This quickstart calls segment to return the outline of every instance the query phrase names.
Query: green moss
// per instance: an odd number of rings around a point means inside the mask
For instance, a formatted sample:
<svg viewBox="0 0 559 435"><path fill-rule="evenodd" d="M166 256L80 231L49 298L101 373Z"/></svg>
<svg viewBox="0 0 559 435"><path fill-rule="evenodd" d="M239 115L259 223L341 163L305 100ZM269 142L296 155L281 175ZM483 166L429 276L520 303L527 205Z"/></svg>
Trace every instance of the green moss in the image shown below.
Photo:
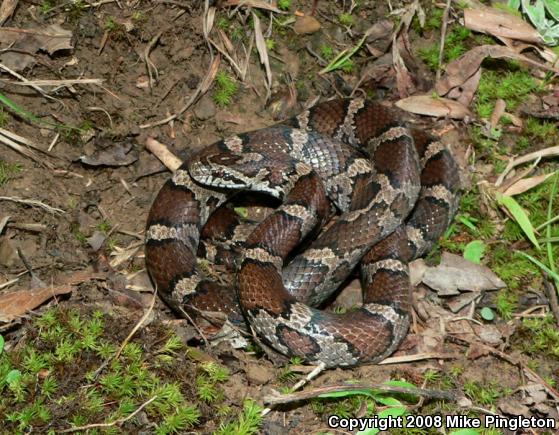
<svg viewBox="0 0 559 435"><path fill-rule="evenodd" d="M22 168L21 164L13 163L15 164L8 163L0 159L0 187L7 183L13 177L21 172Z"/></svg>
<svg viewBox="0 0 559 435"><path fill-rule="evenodd" d="M338 18L340 23L341 24L345 26L349 26L353 25L354 21L354 19L352 15L348 13L341 13Z"/></svg>
<svg viewBox="0 0 559 435"><path fill-rule="evenodd" d="M215 81L215 86L213 95L213 99L215 103L219 106L224 107L228 106L232 101L233 96L238 92L238 86L234 79L227 73L223 71L221 71L216 74Z"/></svg>
<svg viewBox="0 0 559 435"><path fill-rule="evenodd" d="M495 382L482 383L477 381L471 381L471 380L464 383L463 388L465 394L477 403L484 405L494 405L498 399L506 395L507 395L507 389L501 388L499 384Z"/></svg>
<svg viewBox="0 0 559 435"><path fill-rule="evenodd" d="M431 8L428 12L426 18L424 28L425 31L434 30L438 30L441 28L444 11L443 9L435 8Z"/></svg>
<svg viewBox="0 0 559 435"><path fill-rule="evenodd" d="M213 403L224 399L222 384L230 378L228 370L215 362L201 363L197 368L197 374L183 380L185 346L175 334L169 334L162 340L152 337L147 346L133 341L126 344L118 358L113 358L120 342L114 340L114 332L122 323L98 311L85 314L77 311L52 308L33 321L26 336L29 341L14 351L0 353L0 418L6 433L34 432L46 434L49 429L58 430L69 425L82 425L101 422L109 423L128 416L149 399L154 399L143 409L155 426L154 433L167 434L191 431L204 419L218 418L215 424L240 430L226 433L256 433L260 423L259 416L255 417L256 406L247 404L243 413L237 421L231 422L225 416L231 413L227 403L212 409ZM200 387L211 388L211 400L204 400L204 416L195 401L195 396L200 396ZM127 429L115 425L115 433L136 432L133 419ZM111 360L97 376L95 372L107 359ZM202 378L204 386L197 385Z"/></svg>
<svg viewBox="0 0 559 435"><path fill-rule="evenodd" d="M496 306L497 310L503 319L507 320L511 320L514 313L517 307L518 297L514 294L510 292L505 290L501 290L498 294L496 300Z"/></svg>
<svg viewBox="0 0 559 435"><path fill-rule="evenodd" d="M479 83L476 101L476 107L480 115L479 109L484 110L484 115L487 115L487 106L489 103L493 107L496 100L500 98L505 101L509 111L515 110L528 94L532 92L536 89L537 85L532 76L526 70L520 70L516 71L510 71L504 74L491 71L487 71L483 72Z"/></svg>
<svg viewBox="0 0 559 435"><path fill-rule="evenodd" d="M291 6L292 0L278 0L278 2L277 4L279 9L284 10L288 10Z"/></svg>
<svg viewBox="0 0 559 435"><path fill-rule="evenodd" d="M553 316L549 314L544 318L525 318L522 323L523 331L530 335L530 339L522 341L522 344L526 352L537 355L544 354L559 358L559 330L555 325Z"/></svg>
<svg viewBox="0 0 559 435"><path fill-rule="evenodd" d="M467 47L465 43L471 36L471 31L465 27L456 25L452 27L445 40L445 45L443 53L443 61L447 63L451 62L459 57L467 51ZM440 48L440 44L437 43L419 50L419 55L424 61L430 69L434 71L438 68L438 61Z"/></svg>

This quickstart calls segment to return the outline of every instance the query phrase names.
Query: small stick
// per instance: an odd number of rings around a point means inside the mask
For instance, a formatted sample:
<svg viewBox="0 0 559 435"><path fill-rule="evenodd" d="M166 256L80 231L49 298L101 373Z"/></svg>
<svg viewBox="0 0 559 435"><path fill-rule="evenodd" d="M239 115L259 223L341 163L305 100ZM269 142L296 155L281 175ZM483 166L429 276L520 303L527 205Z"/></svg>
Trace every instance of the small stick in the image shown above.
<svg viewBox="0 0 559 435"><path fill-rule="evenodd" d="M157 68L149 56L151 51L160 38L164 32L163 30L153 37L147 45L144 51L143 56L144 61L146 65L147 73L148 71L149 83L150 89L152 89L155 82L159 77Z"/></svg>
<svg viewBox="0 0 559 435"><path fill-rule="evenodd" d="M102 363L99 368L95 371L93 375L93 379L96 379L108 365L111 361L118 358L126 345L137 331L142 325L151 313L155 304L156 297L157 295L157 291L154 291L152 300L147 310L129 334L122 343L117 352Z"/></svg>
<svg viewBox="0 0 559 435"><path fill-rule="evenodd" d="M537 151L527 154L521 157L515 159L509 162L507 166L503 172L498 178L495 184L497 187L501 184L508 173L515 167L521 164L531 161L536 160L539 158L548 157L552 156L559 155L559 146L553 146Z"/></svg>
<svg viewBox="0 0 559 435"><path fill-rule="evenodd" d="M448 23L449 12L451 4L451 0L447 0L443 16L442 24L441 29L441 37L439 54L438 63L436 74L436 81L440 81L441 71L441 67L443 60L444 49L446 32Z"/></svg>
<svg viewBox="0 0 559 435"><path fill-rule="evenodd" d="M123 342L114 356L114 358L118 358L126 345L135 334L140 328L151 313L154 307L157 296L157 291L154 290L152 300L150 305L142 317L135 326Z"/></svg>
<svg viewBox="0 0 559 435"><path fill-rule="evenodd" d="M202 81L186 103L178 112L173 115L169 116L164 119L147 124L140 125L140 128L143 129L149 128L165 124L179 117L202 95L208 90L217 72L219 65L220 61L220 57L216 56L213 61L206 76Z"/></svg>
<svg viewBox="0 0 559 435"><path fill-rule="evenodd" d="M74 427L59 431L59 433L68 433L80 431L84 431L95 428L106 428L121 424L131 419L136 416L139 412L156 399L158 396L156 395L151 398L145 402L132 413L127 416L108 423L97 423Z"/></svg>
<svg viewBox="0 0 559 435"><path fill-rule="evenodd" d="M544 290L548 298L551 311L555 318L556 325L559 327L559 306L557 294L557 291L551 281L548 279L547 274L544 274Z"/></svg>
<svg viewBox="0 0 559 435"><path fill-rule="evenodd" d="M64 210L52 207L44 203L37 200L33 200L16 197L10 197L0 196L0 201L3 200L19 203L42 208L52 213L59 213L61 214L66 212Z"/></svg>
<svg viewBox="0 0 559 435"><path fill-rule="evenodd" d="M313 398L325 394L330 393L370 389L379 390L385 392L408 394L429 398L452 401L456 401L458 397L456 393L445 391L416 388L408 388L391 386L384 384L355 383L357 384L346 384L322 387L316 388L311 390L295 393L279 395L279 394L267 396L263 398L264 402L273 405L289 403Z"/></svg>
<svg viewBox="0 0 559 435"><path fill-rule="evenodd" d="M181 165L182 161L172 153L169 150L165 145L150 137L148 137L146 141L146 148L154 154L167 168L173 172L177 170Z"/></svg>
<svg viewBox="0 0 559 435"><path fill-rule="evenodd" d="M291 391L295 391L301 388L321 373L325 368L325 363L321 363L315 367L306 377L295 384L291 389ZM262 410L261 416L266 416L272 409L268 407ZM294 394L304 394L302 393L291 393ZM267 403L269 403L273 405L272 401ZM284 397L287 395L283 395L280 397Z"/></svg>

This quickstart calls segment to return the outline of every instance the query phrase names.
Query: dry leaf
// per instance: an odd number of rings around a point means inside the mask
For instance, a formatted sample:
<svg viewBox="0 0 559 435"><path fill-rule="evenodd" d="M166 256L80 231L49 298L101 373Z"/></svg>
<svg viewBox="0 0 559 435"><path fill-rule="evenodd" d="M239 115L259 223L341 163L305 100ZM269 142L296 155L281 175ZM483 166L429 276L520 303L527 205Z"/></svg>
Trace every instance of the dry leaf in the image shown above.
<svg viewBox="0 0 559 435"><path fill-rule="evenodd" d="M396 75L396 83L398 91L400 98L404 98L410 95L415 91L415 87L410 73L406 66L404 61L400 54L400 48L397 42L396 38L394 36L392 46L392 57L393 65Z"/></svg>
<svg viewBox="0 0 559 435"><path fill-rule="evenodd" d="M272 79L272 75L270 67L267 49L264 37L262 33L261 27L260 20L257 15L253 13L253 18L255 35L255 39L256 45L260 58L261 63L264 65L266 73L266 89L267 91L266 100L268 100L271 94Z"/></svg>
<svg viewBox="0 0 559 435"><path fill-rule="evenodd" d="M29 54L22 53L22 52L35 53L41 50L48 52L51 55L60 50L69 50L73 49L72 38L72 32L64 29L57 24L53 24L41 29L26 29L6 27L0 28L0 48L5 49L9 48L16 51L6 51L0 55L0 61L9 68L17 71L21 71L34 62L34 57Z"/></svg>
<svg viewBox="0 0 559 435"><path fill-rule="evenodd" d="M269 10L276 13L282 14L286 13L276 8L274 4L270 4L264 1L256 0L226 0L223 4L223 6L239 6L252 7L262 9Z"/></svg>
<svg viewBox="0 0 559 435"><path fill-rule="evenodd" d="M447 292L459 289L466 291L477 291L497 289L506 287L506 284L493 272L488 268L482 265L471 262L458 255L443 252L442 259L440 265L433 267L427 269L423 278L423 283L432 288L438 291Z"/></svg>
<svg viewBox="0 0 559 435"><path fill-rule="evenodd" d="M478 8L474 9L464 9L464 26L475 31L495 36L499 36L519 40L535 43L539 43L543 42L538 32L527 22L520 17L511 14L505 11L492 8Z"/></svg>
<svg viewBox="0 0 559 435"><path fill-rule="evenodd" d="M490 119L490 125L492 129L496 128L501 118L505 112L506 106L506 102L502 99L498 98L496 102L495 106Z"/></svg>
<svg viewBox="0 0 559 435"><path fill-rule="evenodd" d="M15 319L22 316L27 312L34 309L49 299L57 295L71 293L74 288L68 285L61 285L63 286L46 287L30 290L21 290L0 295L0 322L10 322Z"/></svg>
<svg viewBox="0 0 559 435"><path fill-rule="evenodd" d="M478 87L481 76L481 68L479 68L476 73L475 73L462 84L461 86L454 88L448 93L447 98L457 101L467 107L469 107L474 97Z"/></svg>
<svg viewBox="0 0 559 435"><path fill-rule="evenodd" d="M133 146L131 140L126 142L110 145L101 150L97 151L90 156L80 156L79 159L82 163L93 166L98 166L102 165L111 166L126 166L131 164L138 160L138 151Z"/></svg>
<svg viewBox="0 0 559 435"><path fill-rule="evenodd" d="M530 189L539 185L555 174L555 172L551 173L545 174L527 178L523 178L517 181L507 188L503 193L508 196L512 196L520 194L529 190Z"/></svg>
<svg viewBox="0 0 559 435"><path fill-rule="evenodd" d="M1 5L0 8L0 26L3 25L8 18L11 17L18 3L18 0L3 0Z"/></svg>
<svg viewBox="0 0 559 435"><path fill-rule="evenodd" d="M478 71L482 62L486 57L497 58L508 58L520 60L543 69L555 72L559 72L557 69L539 63L521 54L510 48L496 45L483 45L474 48L463 55L454 61L447 65L446 73L436 84L435 89L438 95L445 95L452 89L456 87L461 86Z"/></svg>
<svg viewBox="0 0 559 435"><path fill-rule="evenodd" d="M469 109L460 103L446 98L435 98L429 95L422 95L420 96L413 96L399 100L394 104L401 109L412 113L438 117L449 117L455 119L463 119L468 116L471 116Z"/></svg>
<svg viewBox="0 0 559 435"><path fill-rule="evenodd" d="M527 406L523 405L518 401L509 396L504 399L500 400L498 406L501 411L506 414L513 416L519 416L521 415L529 419L530 414L530 410Z"/></svg>
<svg viewBox="0 0 559 435"><path fill-rule="evenodd" d="M295 33L300 34L311 34L316 32L321 29L321 24L313 16L304 16L298 17L294 25L294 29Z"/></svg>

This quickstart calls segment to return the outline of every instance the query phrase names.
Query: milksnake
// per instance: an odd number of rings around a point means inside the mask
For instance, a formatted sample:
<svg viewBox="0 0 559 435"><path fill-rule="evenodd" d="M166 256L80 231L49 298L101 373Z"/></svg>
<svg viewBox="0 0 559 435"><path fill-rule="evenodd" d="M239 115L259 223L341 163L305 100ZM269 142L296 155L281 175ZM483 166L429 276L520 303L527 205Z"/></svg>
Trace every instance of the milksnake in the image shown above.
<svg viewBox="0 0 559 435"><path fill-rule="evenodd" d="M324 363L326 367L347 366L383 360L398 347L408 331L411 303L408 262L424 254L447 228L457 208L459 185L458 167L447 148L424 131L408 127L394 109L361 99L341 99L322 103L283 123L256 131L232 136L206 147L183 164L161 188L150 210L146 233L146 261L149 272L162 298L175 310L222 311L238 321L243 315L257 335L278 351L288 356L299 356L311 363ZM221 205L239 191L261 192L280 199L282 204L252 231L243 244L243 255L238 263L235 290L207 278L196 264L201 232L212 226L220 227L220 218L227 214ZM363 307L342 314L317 309L348 277L359 263L363 290ZM309 245L291 259L290 254L303 242ZM320 229L331 216L332 203L337 211L325 229Z"/></svg>

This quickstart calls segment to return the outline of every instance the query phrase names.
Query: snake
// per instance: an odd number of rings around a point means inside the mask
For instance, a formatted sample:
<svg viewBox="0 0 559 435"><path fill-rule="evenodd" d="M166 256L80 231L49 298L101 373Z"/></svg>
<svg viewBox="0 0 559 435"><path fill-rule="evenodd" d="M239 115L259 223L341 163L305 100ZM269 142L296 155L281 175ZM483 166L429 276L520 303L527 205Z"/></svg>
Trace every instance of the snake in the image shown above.
<svg viewBox="0 0 559 435"><path fill-rule="evenodd" d="M460 190L459 168L449 148L428 131L409 124L398 110L384 103L355 98L324 101L288 120L265 128L228 137L202 149L182 164L164 184L155 198L147 219L145 251L147 269L162 299L178 313L222 312L236 321L246 321L259 339L287 357L297 356L309 363L332 367L346 367L382 361L396 350L406 336L410 325L412 303L409 262L427 253L449 226L457 209ZM280 205L241 240L241 254L235 265L235 279L232 285L224 285L200 266L200 253L210 254L200 237L205 232L232 237L224 204L240 192L258 192L279 199ZM342 313L320 308L358 268L363 291L363 305Z"/></svg>

